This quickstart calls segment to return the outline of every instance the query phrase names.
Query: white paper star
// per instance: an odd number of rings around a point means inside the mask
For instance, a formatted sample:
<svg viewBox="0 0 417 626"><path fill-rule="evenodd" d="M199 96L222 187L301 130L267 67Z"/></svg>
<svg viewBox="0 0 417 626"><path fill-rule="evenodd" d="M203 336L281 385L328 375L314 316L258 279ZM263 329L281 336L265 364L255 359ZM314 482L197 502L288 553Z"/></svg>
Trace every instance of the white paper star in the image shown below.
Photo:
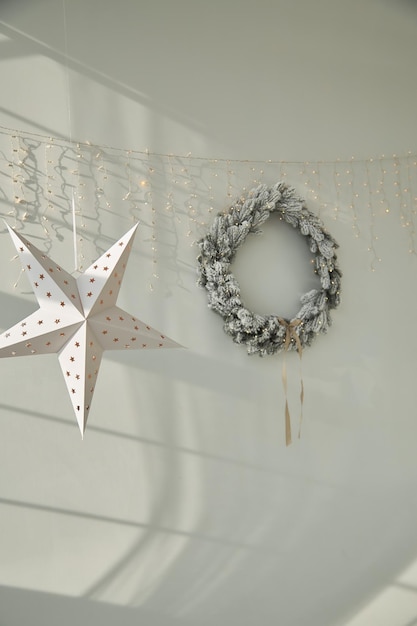
<svg viewBox="0 0 417 626"><path fill-rule="evenodd" d="M82 436L85 430L101 360L104 350L163 348L182 347L167 337L116 306L117 298L136 230L137 224L130 230L79 277L75 278L50 259L22 236L14 231L6 224L20 257L22 265L31 283L40 308L0 336L0 357L23 356L50 353L57 353L72 404Z"/></svg>

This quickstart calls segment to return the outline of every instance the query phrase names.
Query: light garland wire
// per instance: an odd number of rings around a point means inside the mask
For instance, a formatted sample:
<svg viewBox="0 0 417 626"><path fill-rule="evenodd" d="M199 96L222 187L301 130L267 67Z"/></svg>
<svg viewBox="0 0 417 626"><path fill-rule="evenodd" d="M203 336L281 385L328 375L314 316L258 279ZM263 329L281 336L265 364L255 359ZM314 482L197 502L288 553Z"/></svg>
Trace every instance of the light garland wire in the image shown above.
<svg viewBox="0 0 417 626"><path fill-rule="evenodd" d="M333 219L336 220L338 219L338 215L340 204L340 187L341 189L340 177L339 164L340 162L338 158L334 164L333 178L334 180L334 185L336 192L336 201L333 208Z"/></svg>
<svg viewBox="0 0 417 626"><path fill-rule="evenodd" d="M18 175L15 161L16 159L18 149L16 141L18 137L15 135L10 135L10 141L11 157L10 161L7 165L11 170L12 191L13 195L13 209L8 212L8 215L14 217L15 225L17 224L18 220L18 209L16 201L18 197L17 187L18 183ZM13 283L13 288L16 289L20 281L21 277L23 273L23 267L21 267L19 274L14 284ZM16 253L11 259L11 261L15 261L19 258Z"/></svg>
<svg viewBox="0 0 417 626"><path fill-rule="evenodd" d="M185 237L192 246L212 221L214 212L225 210L233 200L254 184L269 184L280 178L295 186L324 219L350 221L353 235L359 241L368 233L371 271L375 271L381 257L378 249L379 225L384 216L398 215L400 223L407 232L409 252L416 256L417 172L417 155L413 153L365 159L338 159L334 161L255 161L224 159L206 159L188 154L184 156L120 149L67 140L0 128L0 174L12 180L12 211L15 221L39 222L46 236L52 237L51 224L55 234L71 225L71 207L65 206L65 196L70 201L70 188L74 190L76 205L76 229L82 230L76 242L81 245L84 238L97 238L96 226L87 232L90 199L94 198L90 223L101 221L100 215L112 210L113 203L125 202L127 206L126 217L140 220L143 214L145 231L149 228L151 237L144 243L150 247L151 269L150 289L159 277L157 262L170 242L164 242L167 220L159 214L161 210L169 221L169 231L175 233L176 241L172 244L178 248L178 236ZM6 206L3 216L10 213Z"/></svg>
<svg viewBox="0 0 417 626"><path fill-rule="evenodd" d="M324 213L325 215L328 209L329 203L331 200L327 193L327 187L324 183L324 181L329 180L329 174L326 175L329 169L329 164L321 162L317 163L318 173L318 183L317 187L318 203L318 215L321 219Z"/></svg>
<svg viewBox="0 0 417 626"><path fill-rule="evenodd" d="M407 158L407 189L405 189L407 196L409 204L410 214L410 222L411 226L410 233L410 243L409 252L414 255L417 255L415 237L416 239L416 229L415 225L417 209L417 197L414 197L413 191L411 169L413 162L415 167L417 166L417 162L410 157L410 154Z"/></svg>
<svg viewBox="0 0 417 626"><path fill-rule="evenodd" d="M53 197L52 182L54 178L53 169L54 161L51 154L54 145L52 137L50 142L45 143L45 189L46 195L44 209L41 215L42 226L46 235L49 236L48 224L49 222L49 217L54 208L53 201Z"/></svg>
<svg viewBox="0 0 417 626"><path fill-rule="evenodd" d="M356 199L354 194L355 184L355 166L354 157L351 157L351 163L347 167L346 174L349 176L348 185L350 188L350 201L349 208L351 212L353 221L352 226L353 231L355 239L359 239L361 234L356 206Z"/></svg>
<svg viewBox="0 0 417 626"><path fill-rule="evenodd" d="M365 173L365 178L362 184L367 192L367 205L370 216L370 227L369 225L370 240L368 250L371 254L372 258L371 261L371 270L373 273L376 269L376 263L381 262L382 259L378 255L375 242L378 241L379 238L375 231L375 222L376 216L375 209L374 205L372 201L372 194L371 177L369 165L367 163Z"/></svg>
<svg viewBox="0 0 417 626"><path fill-rule="evenodd" d="M11 135L10 139L11 143L11 162L10 160L11 173L13 192L13 210L8 214L13 214L15 219L16 224L19 218L19 214L18 205L20 204L19 199L19 193L18 189L19 179L20 175L18 170L19 168L18 163L19 137L16 135Z"/></svg>

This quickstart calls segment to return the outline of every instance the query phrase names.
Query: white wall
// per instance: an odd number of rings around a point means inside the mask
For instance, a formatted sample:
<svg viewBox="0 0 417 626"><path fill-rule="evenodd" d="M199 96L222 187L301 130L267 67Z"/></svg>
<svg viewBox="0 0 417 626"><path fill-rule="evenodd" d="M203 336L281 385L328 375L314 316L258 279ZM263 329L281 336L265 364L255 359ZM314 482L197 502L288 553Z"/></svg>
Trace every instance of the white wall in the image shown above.
<svg viewBox="0 0 417 626"><path fill-rule="evenodd" d="M157 224L150 229L145 210L119 303L187 347L181 351L114 353L105 356L85 439L81 442L55 356L0 361L0 622L7 624L72 624L227 625L412 626L417 618L415 559L416 480L415 361L415 256L408 251L414 227L400 227L416 207L411 193L396 197L396 176L402 176L401 187L417 188L416 170L408 151L416 154L417 46L417 8L413 2L383 0L266 2L165 2L20 0L2 3L0 14L0 126L120 148L118 170L128 150L148 150L159 174L150 189ZM214 213L228 206L227 188L236 193L260 180L273 184L282 173L308 200L340 243L339 260L344 273L343 301L330 332L302 355L306 395L302 438L287 449L283 442L283 395L280 378L282 357L250 358L222 332L221 319L207 309L205 292L196 287L194 240L203 234ZM246 242L235 268L251 302L280 311L293 311L291 298L304 291L306 251L270 224L263 239ZM73 262L70 206L60 212L31 206L27 220L13 202L14 185L2 175L1 213L69 270ZM86 263L120 237L138 215L113 201L111 207L80 204L79 231L84 241L81 251ZM13 287L19 272L8 233L1 231L0 329L6 329L36 307L24 277ZM184 166L190 170L183 175L196 192L197 217L182 222L164 216L170 188L175 202L185 198L172 176ZM12 132L3 131L1 172L6 172L13 145ZM296 406L298 362L289 357L291 406ZM368 158L386 154L386 176ZM203 157L199 161L152 156L158 153ZM369 179L374 194L362 189L352 205L352 192ZM355 156L355 178L346 173L350 157ZM219 171L223 182L205 185ZM155 234L157 260L151 251L151 233ZM321 168L321 178L312 176L312 163ZM381 180L385 205L375 193ZM160 279L151 278L155 259ZM392 154L405 155L397 167ZM284 161L280 168L267 160Z"/></svg>

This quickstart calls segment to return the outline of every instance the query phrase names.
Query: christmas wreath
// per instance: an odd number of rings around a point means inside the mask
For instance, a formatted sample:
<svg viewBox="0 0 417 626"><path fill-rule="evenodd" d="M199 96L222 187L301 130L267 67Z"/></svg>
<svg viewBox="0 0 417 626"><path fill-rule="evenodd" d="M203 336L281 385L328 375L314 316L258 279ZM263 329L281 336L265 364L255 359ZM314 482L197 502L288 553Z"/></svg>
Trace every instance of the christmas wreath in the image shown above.
<svg viewBox="0 0 417 626"><path fill-rule="evenodd" d="M198 283L208 291L208 306L224 318L224 330L237 343L245 345L249 354L270 355L280 351L296 350L300 353L303 348L310 345L316 336L327 331L331 323L330 310L336 308L340 301L341 273L337 265L336 250L338 245L331 235L325 230L321 220L306 208L304 200L296 194L294 189L282 181L272 186L260 185L238 200L224 213L217 215L206 236L199 241L200 253L198 257ZM262 315L248 310L242 301L240 287L230 268L237 251L250 233L260 233L260 227L273 212L277 212L281 218L298 230L305 238L313 257L313 267L320 280L321 288L311 290L301 296L301 308L290 321L278 315Z"/></svg>

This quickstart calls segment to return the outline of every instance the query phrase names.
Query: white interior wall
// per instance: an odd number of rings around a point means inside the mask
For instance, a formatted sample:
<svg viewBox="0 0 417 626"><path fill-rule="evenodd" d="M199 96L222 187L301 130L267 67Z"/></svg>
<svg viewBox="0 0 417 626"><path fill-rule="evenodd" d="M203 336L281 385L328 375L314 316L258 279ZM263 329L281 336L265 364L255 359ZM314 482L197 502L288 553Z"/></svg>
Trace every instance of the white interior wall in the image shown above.
<svg viewBox="0 0 417 626"><path fill-rule="evenodd" d="M215 624L409 626L417 620L415 525L416 514L415 395L415 257L408 253L407 229L401 228L399 215L373 216L376 199L356 205L364 229L355 240L351 211L342 197L338 215L324 209L322 218L340 244L339 259L344 273L343 301L328 335L304 352L305 415L302 438L287 449L283 443L283 396L280 379L282 355L267 359L250 358L222 332L221 319L207 309L205 293L196 287L195 250L179 225L175 256L157 261L160 278L149 291L152 262L145 234L137 237L119 303L188 348L160 353L112 353L104 357L85 440L81 442L55 357L1 361L0 618L5 624L130 624L211 626ZM0 13L0 126L52 136L154 153L246 160L320 161L415 153L416 55L417 9L414 2L302 0L295 2L138 2L23 0L3 3ZM247 242L239 253L236 271L251 301L263 307L292 311L294 286L304 292L306 252L271 224L263 239ZM13 287L19 272L8 233L1 231L0 326L4 330L33 310L35 303L23 278ZM84 250L88 263L132 224L122 206L90 220ZM71 230L63 228L64 241L50 235L51 256L71 270ZM24 223L24 234L39 246L46 240L37 220ZM368 232L378 230L378 271L372 272ZM322 179L321 197L332 207L337 199L328 179ZM296 398L297 360L289 358L292 398ZM228 198L212 189L214 210L227 207ZM1 209L4 216L15 209L5 199ZM156 233L160 252L164 252L163 231ZM297 165L289 182L298 188ZM155 191L153 200L158 214L161 196ZM266 163L267 175L267 182L276 182ZM191 237L205 232L201 223ZM1 186L11 195L8 179Z"/></svg>

